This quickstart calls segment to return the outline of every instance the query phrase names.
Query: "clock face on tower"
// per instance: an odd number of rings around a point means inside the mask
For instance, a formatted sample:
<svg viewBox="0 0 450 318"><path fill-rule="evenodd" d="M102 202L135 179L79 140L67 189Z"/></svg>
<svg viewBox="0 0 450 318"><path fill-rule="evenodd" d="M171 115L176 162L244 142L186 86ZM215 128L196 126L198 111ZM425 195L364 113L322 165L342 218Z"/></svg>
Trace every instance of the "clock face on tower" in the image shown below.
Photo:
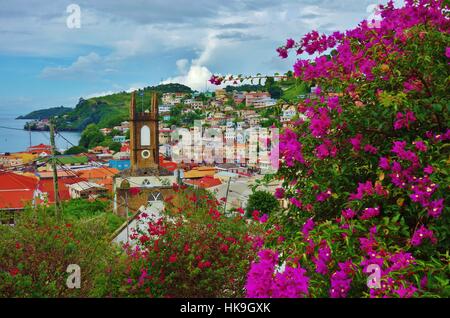
<svg viewBox="0 0 450 318"><path fill-rule="evenodd" d="M143 150L141 153L142 158L146 159L150 158L151 153L150 152L149 150Z"/></svg>

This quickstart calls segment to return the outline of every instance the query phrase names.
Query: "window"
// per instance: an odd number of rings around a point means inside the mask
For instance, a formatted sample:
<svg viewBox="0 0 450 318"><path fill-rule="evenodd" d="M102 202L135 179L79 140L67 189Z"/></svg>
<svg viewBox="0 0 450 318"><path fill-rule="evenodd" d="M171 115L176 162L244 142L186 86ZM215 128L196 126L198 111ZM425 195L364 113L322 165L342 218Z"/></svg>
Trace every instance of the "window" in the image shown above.
<svg viewBox="0 0 450 318"><path fill-rule="evenodd" d="M150 128L146 125L141 128L141 146L150 146Z"/></svg>

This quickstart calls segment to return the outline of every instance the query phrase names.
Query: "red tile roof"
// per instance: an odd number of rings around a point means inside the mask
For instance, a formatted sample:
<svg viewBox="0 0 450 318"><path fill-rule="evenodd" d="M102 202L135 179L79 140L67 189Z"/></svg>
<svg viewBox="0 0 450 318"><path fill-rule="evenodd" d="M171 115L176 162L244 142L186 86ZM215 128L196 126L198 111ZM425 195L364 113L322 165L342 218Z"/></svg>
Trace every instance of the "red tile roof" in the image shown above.
<svg viewBox="0 0 450 318"><path fill-rule="evenodd" d="M58 191L60 200L64 201L66 200L70 200L70 193L68 185L84 181L87 180L82 178L76 177L71 178L61 179L58 180ZM53 203L55 200L55 195L53 181L52 179L41 179L38 185L38 189L42 192L47 194L48 203Z"/></svg>
<svg viewBox="0 0 450 318"><path fill-rule="evenodd" d="M41 143L41 144L29 147L28 150L28 152L46 152L48 151L50 153L52 149L53 148L49 145L46 145Z"/></svg>
<svg viewBox="0 0 450 318"><path fill-rule="evenodd" d="M33 177L19 175L15 173L11 172L6 172L0 171L0 209L23 209L27 203L33 201L34 192L37 187L38 179Z"/></svg>
<svg viewBox="0 0 450 318"><path fill-rule="evenodd" d="M220 185L222 183L220 179L217 179L211 176L205 176L204 178L198 179L186 180L185 182L192 185L195 185L201 188L205 188L204 189Z"/></svg>
<svg viewBox="0 0 450 318"><path fill-rule="evenodd" d="M174 162L169 161L165 161L163 156L161 155L159 155L159 165L169 171L172 172L176 170L178 166L178 164Z"/></svg>

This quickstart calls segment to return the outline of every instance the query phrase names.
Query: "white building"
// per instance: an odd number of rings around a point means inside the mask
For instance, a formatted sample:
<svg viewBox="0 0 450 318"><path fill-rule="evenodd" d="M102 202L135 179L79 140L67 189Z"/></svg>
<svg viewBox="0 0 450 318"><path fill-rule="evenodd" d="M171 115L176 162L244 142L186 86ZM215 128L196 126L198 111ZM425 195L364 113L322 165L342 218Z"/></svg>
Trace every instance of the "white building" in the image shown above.
<svg viewBox="0 0 450 318"><path fill-rule="evenodd" d="M159 105L158 110L159 108L159 113L169 113L171 109L171 105L165 104L163 105Z"/></svg>
<svg viewBox="0 0 450 318"><path fill-rule="evenodd" d="M282 123L291 121L297 113L295 106L292 106L292 105L284 109L281 117L280 120Z"/></svg>
<svg viewBox="0 0 450 318"><path fill-rule="evenodd" d="M94 199L103 194L107 193L107 189L100 185L96 183L88 182L80 182L69 185L68 186L71 199L80 198Z"/></svg>

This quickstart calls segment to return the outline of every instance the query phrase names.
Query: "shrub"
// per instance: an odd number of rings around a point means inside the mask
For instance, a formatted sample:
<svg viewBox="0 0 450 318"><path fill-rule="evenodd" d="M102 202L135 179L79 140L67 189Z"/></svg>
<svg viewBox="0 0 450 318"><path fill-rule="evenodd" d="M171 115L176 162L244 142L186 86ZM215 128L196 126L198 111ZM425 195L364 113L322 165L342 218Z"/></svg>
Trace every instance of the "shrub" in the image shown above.
<svg viewBox="0 0 450 318"><path fill-rule="evenodd" d="M268 214L273 211L279 210L279 204L278 200L274 196L274 195L266 191L258 191L254 191L249 197L246 208L247 216L251 216L255 210L262 214Z"/></svg>
<svg viewBox="0 0 450 318"><path fill-rule="evenodd" d="M126 283L128 287L126 293L132 296L169 297L239 297L244 295L245 278L251 262L255 255L258 241L257 237L264 234L258 230L259 222L246 223L245 219L240 215L224 216L218 202L207 195L185 192L180 190L176 197L167 199L165 214L157 220L146 224L131 236L137 242L137 246L126 246L129 257Z"/></svg>
<svg viewBox="0 0 450 318"><path fill-rule="evenodd" d="M97 282L105 279L108 267L115 262L115 253L108 239L109 232L104 221L99 219L88 221L84 220L71 223L58 222L46 207L33 210L29 209L22 214L14 227L6 226L0 227L0 297L85 297L99 295L97 289ZM69 264L78 264L81 269L81 289L69 289L65 283L69 275L66 271Z"/></svg>

